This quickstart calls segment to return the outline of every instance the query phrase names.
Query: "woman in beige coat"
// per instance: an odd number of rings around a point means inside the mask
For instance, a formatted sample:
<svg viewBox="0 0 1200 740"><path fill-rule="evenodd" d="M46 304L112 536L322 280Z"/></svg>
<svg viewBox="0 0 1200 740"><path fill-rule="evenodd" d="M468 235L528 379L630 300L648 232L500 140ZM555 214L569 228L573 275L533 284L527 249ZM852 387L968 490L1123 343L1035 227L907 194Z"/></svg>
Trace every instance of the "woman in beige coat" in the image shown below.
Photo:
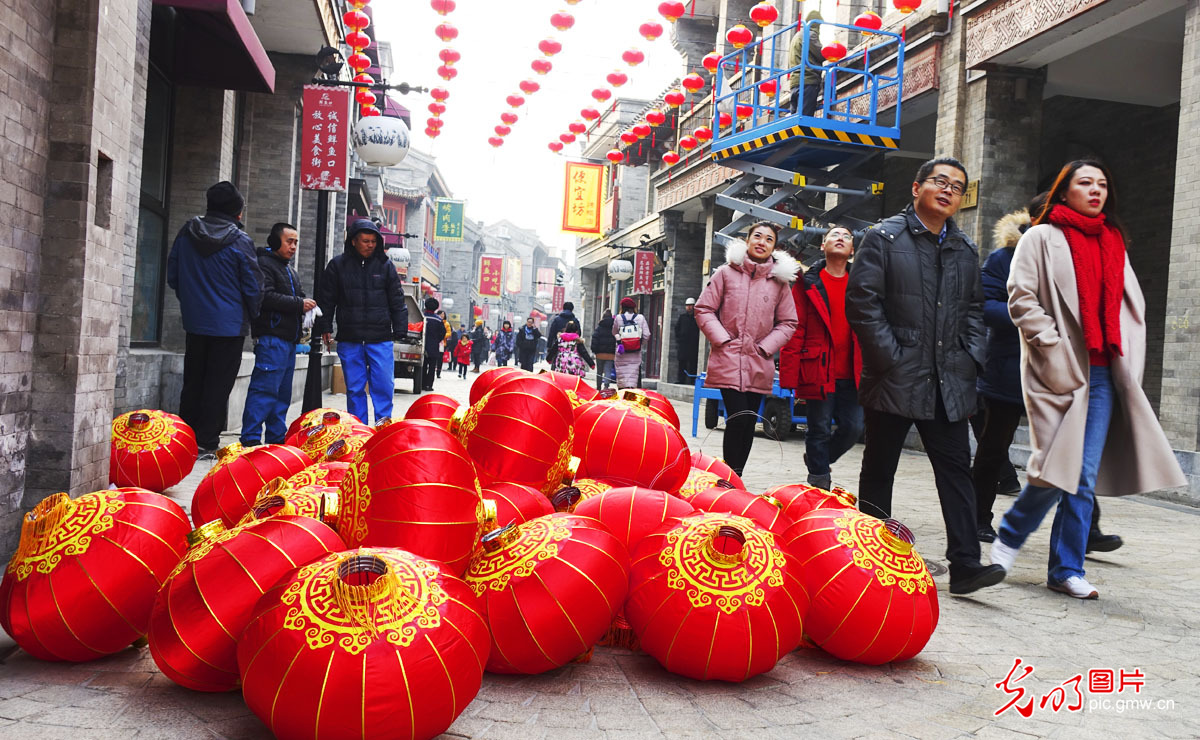
<svg viewBox="0 0 1200 740"><path fill-rule="evenodd" d="M1084 578L1084 557L1095 495L1125 495L1185 485L1185 478L1141 386L1145 355L1145 300L1126 256L1124 232L1114 215L1117 202L1108 170L1096 161L1073 161L1062 169L1042 210L1015 249L1008 285L1010 314L1020 333L1022 389L1030 428L1032 453L1027 466L1028 484L1003 519L992 552L992 562L1010 570L1018 551L1052 506L1057 505L1050 542L1048 588L1079 598L1098 598L1098 591Z"/></svg>

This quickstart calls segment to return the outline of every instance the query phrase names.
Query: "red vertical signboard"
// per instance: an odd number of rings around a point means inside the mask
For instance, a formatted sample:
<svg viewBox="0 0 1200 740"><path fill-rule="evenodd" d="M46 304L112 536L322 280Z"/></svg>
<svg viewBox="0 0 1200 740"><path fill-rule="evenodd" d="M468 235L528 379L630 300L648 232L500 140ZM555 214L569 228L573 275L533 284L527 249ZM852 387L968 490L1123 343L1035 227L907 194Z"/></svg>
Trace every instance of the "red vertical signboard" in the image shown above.
<svg viewBox="0 0 1200 740"><path fill-rule="evenodd" d="M640 250L635 253L632 294L649 294L653 292L654 261L655 257L653 252L645 250Z"/></svg>
<svg viewBox="0 0 1200 740"><path fill-rule="evenodd" d="M497 256L480 256L479 287L478 291L480 296L492 296L497 297L501 296L502 289L503 257Z"/></svg>
<svg viewBox="0 0 1200 740"><path fill-rule="evenodd" d="M301 163L301 186L305 190L346 191L348 183L348 144L350 132L350 90L314 85L305 85L303 95L304 130Z"/></svg>
<svg viewBox="0 0 1200 740"><path fill-rule="evenodd" d="M565 286L556 286L553 288L552 309L554 313L559 313L563 311L565 300Z"/></svg>

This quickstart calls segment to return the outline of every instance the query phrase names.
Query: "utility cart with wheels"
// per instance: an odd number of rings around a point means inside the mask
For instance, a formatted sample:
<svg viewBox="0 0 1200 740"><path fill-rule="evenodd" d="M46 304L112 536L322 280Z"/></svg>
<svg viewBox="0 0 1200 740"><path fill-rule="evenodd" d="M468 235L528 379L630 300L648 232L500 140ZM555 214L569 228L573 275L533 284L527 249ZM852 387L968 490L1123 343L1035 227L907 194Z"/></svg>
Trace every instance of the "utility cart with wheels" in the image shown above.
<svg viewBox="0 0 1200 740"><path fill-rule="evenodd" d="M798 413L797 403L792 390L781 388L777 377L775 378L771 394L763 398L758 411L764 433L769 439L786 440L797 425L806 424L806 417ZM706 429L715 429L726 414L719 390L704 387L705 373L701 373L694 378L692 438L698 437L699 415L703 404L704 416L704 425Z"/></svg>

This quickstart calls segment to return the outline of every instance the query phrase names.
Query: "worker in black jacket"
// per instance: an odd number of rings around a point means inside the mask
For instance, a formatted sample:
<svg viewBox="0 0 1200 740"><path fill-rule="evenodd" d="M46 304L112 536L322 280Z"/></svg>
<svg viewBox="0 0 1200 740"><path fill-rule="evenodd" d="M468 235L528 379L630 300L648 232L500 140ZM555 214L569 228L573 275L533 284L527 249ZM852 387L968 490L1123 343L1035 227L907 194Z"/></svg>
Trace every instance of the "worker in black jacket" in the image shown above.
<svg viewBox="0 0 1200 740"><path fill-rule="evenodd" d="M255 343L255 362L244 407L240 442L247 447L263 443L264 424L266 429L266 443L283 443L286 435L286 415L291 403L296 348L301 332L302 316L316 305L314 300L306 298L297 275L288 263L296 255L299 239L296 226L280 222L273 225L267 240L268 246L257 250L258 264L263 276L262 304L259 314L250 324Z"/></svg>
<svg viewBox="0 0 1200 740"><path fill-rule="evenodd" d="M895 472L906 434L915 423L933 468L947 534L951 594L965 594L1003 581L1004 568L980 563L967 419L976 409L976 377L985 360L984 302L977 248L953 222L968 181L965 167L953 158L939 158L921 165L912 186L913 204L870 230L862 239L847 286L846 315L860 342L863 364L858 400L864 409L866 437L858 495L862 512L886 519L890 517Z"/></svg>
<svg viewBox="0 0 1200 740"><path fill-rule="evenodd" d="M331 329L336 314L337 334L337 351L345 377L348 410L364 423L368 423L367 393L369 389L376 422L391 417L394 388L394 341L404 339L407 333L408 313L400 280L384 249L382 235L375 224L367 219L357 219L349 228L344 253L333 258L325 269L317 301L322 313L317 329L327 344L332 340Z"/></svg>
<svg viewBox="0 0 1200 740"><path fill-rule="evenodd" d="M422 386L424 391L432 391L436 372L440 368L442 357L441 343L446 337L446 326L442 318L438 313L439 304L438 300L432 297L427 297L424 302L424 347L423 380Z"/></svg>

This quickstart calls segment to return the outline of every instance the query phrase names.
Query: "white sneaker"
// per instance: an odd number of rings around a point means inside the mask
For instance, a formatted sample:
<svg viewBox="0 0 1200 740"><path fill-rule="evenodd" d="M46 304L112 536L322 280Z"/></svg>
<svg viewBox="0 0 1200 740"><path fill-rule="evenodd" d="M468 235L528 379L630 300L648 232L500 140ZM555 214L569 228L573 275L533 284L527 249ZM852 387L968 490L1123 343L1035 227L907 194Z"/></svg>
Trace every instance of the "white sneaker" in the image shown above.
<svg viewBox="0 0 1200 740"><path fill-rule="evenodd" d="M1014 548L1006 545L998 538L993 542L990 552L990 560L992 564L1000 565L1007 572L1011 571L1016 557L1019 552L1019 548Z"/></svg>
<svg viewBox="0 0 1200 740"><path fill-rule="evenodd" d="M1058 592L1063 593L1078 599L1098 599L1098 591L1084 578L1080 576L1072 576L1061 582L1048 582L1047 587L1051 590Z"/></svg>

